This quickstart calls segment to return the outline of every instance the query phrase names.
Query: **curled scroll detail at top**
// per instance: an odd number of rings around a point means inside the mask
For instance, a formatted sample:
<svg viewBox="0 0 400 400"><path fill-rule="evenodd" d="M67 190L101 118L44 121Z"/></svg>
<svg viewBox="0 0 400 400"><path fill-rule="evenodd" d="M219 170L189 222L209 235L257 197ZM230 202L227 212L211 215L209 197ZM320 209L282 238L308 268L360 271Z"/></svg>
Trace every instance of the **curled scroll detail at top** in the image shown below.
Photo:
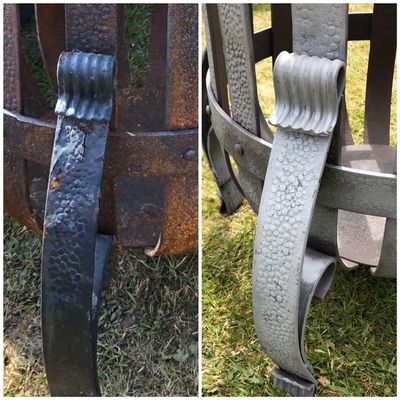
<svg viewBox="0 0 400 400"><path fill-rule="evenodd" d="M293 54L284 51L279 54L274 66L275 108L269 120L272 125L289 130L316 136L327 136L331 134L335 126L338 115L338 108L344 88L345 78L345 64L341 61L313 56Z"/></svg>
<svg viewBox="0 0 400 400"><path fill-rule="evenodd" d="M78 52L62 52L59 58L57 74L58 83L59 87L58 100L55 108L55 112L62 115L69 116L88 121L104 122L111 118L113 108L114 72L114 57L90 53Z"/></svg>

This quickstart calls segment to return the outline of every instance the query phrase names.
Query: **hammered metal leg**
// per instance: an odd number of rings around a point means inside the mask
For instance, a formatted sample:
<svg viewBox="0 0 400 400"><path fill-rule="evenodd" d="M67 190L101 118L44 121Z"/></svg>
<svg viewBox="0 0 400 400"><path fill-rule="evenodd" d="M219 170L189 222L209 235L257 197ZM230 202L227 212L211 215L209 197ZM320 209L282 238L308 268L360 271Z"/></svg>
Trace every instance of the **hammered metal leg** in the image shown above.
<svg viewBox="0 0 400 400"><path fill-rule="evenodd" d="M294 50L297 54L281 53L276 60L274 70L274 82L276 97L275 108L269 122L278 127L272 147L259 210L253 264L253 309L257 335L266 352L278 366L273 373L274 382L280 388L296 396L309 396L315 393L316 383L311 366L307 361L304 349L304 327L309 306L313 296L323 297L330 286L335 268L336 240L331 240L336 233L335 218L331 219L328 208L315 206L319 188L339 110L339 106L344 87L344 63L337 59L344 59L344 47L339 45L337 54L330 53L329 38L319 31L323 23L330 24L334 23L331 27L339 37L338 42L345 45L347 6L325 5L300 6L294 5L292 9L294 25ZM327 220L334 222L323 237L317 237L315 227ZM307 242L333 255L325 255L306 248ZM302 20L307 13L307 24Z"/></svg>
<svg viewBox="0 0 400 400"><path fill-rule="evenodd" d="M97 221L100 191L109 121L111 117L113 103L114 57L79 52L61 53L58 66L59 97L56 109L58 119L51 162L44 223L42 271L42 325L45 366L51 394L58 396L92 396L100 394L97 376L96 358L97 320L104 268L107 262L108 253L113 241L112 237L97 234Z"/></svg>
<svg viewBox="0 0 400 400"><path fill-rule="evenodd" d="M261 136L260 121L257 93L257 89L254 62L254 54L252 38L252 25L249 4L218 4L218 13L221 26L221 32L231 104L231 116L238 124L257 136ZM238 162L239 184L252 209L258 213L259 201L262 192L263 182ZM237 142L233 157L239 160L243 152L242 144Z"/></svg>

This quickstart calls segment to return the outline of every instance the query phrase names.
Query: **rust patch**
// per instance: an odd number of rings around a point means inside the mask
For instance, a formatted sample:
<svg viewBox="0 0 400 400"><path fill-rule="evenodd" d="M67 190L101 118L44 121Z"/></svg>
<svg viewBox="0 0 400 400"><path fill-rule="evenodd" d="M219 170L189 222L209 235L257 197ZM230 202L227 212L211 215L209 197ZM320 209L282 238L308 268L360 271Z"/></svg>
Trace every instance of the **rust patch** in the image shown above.
<svg viewBox="0 0 400 400"><path fill-rule="evenodd" d="M89 121L82 123L79 125L79 129L83 131L85 134L89 134L93 132L93 123Z"/></svg>
<svg viewBox="0 0 400 400"><path fill-rule="evenodd" d="M57 190L60 186L61 183L62 173L60 170L59 172L57 172L56 176L51 180L50 185L50 189L53 191Z"/></svg>

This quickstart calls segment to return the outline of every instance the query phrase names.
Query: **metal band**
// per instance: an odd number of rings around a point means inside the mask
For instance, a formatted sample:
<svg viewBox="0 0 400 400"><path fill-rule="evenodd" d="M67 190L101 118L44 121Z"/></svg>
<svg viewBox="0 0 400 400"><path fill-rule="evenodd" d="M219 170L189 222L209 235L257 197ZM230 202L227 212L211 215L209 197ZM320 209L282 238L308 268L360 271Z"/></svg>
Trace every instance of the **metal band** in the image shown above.
<svg viewBox="0 0 400 400"><path fill-rule="evenodd" d="M112 237L98 237L97 232L97 219L105 150L108 133L108 125L112 112L114 77L114 57L87 53L61 53L58 66L59 97L55 112L59 113L51 162L44 223L42 271L42 315L43 345L47 377L52 395L64 396L79 395L99 395L100 391L97 379L96 360L97 317L103 272L107 259L107 254L112 242Z"/></svg>
<svg viewBox="0 0 400 400"><path fill-rule="evenodd" d="M364 134L364 143L373 144L384 144L389 145L390 139L390 114L392 95L392 87L397 45L396 42L396 17L397 15L396 4L374 4L374 10L372 18L370 49L367 78L365 105Z"/></svg>
<svg viewBox="0 0 400 400"><path fill-rule="evenodd" d="M396 201L397 179L395 174L379 172L373 172L345 166L340 166L326 163L318 195L318 203L332 209L341 209L359 213L396 219ZM235 152L234 147L236 143L240 143L243 150L242 154L235 157L236 162L261 179L265 178L272 147L271 143L250 133L238 124L224 112L218 104L211 90L208 77L207 80L207 91L213 128L223 148L231 154Z"/></svg>
<svg viewBox="0 0 400 400"><path fill-rule="evenodd" d="M381 277L392 278L396 278L396 274L397 248L396 244L397 232L397 220L388 218L386 221L382 247L380 260L377 268L371 268L371 271L374 276Z"/></svg>
<svg viewBox="0 0 400 400"><path fill-rule="evenodd" d="M203 5L203 9L207 44L207 50L204 55L202 66L202 105L203 109L202 122L202 141L204 150L211 170L218 187L218 195L222 202L220 208L221 212L230 215L242 204L243 198L238 181L235 175L229 158L229 154L222 148L211 126L211 120L208 111L208 100L206 86L206 76L208 69L210 73L212 89L220 104L224 108L229 112L229 105L227 96L226 75L226 69L222 50L214 52L215 41L221 41L220 27L218 23L218 10L217 5ZM212 36L210 30L210 25L213 27ZM218 86L216 80L216 73L218 77ZM206 10L210 8L210 13ZM216 66L216 71L214 68L214 63Z"/></svg>
<svg viewBox="0 0 400 400"><path fill-rule="evenodd" d="M219 4L218 7L223 46L229 90L231 101L231 113L232 117L236 122L256 136L260 136L260 125L258 113L259 109L258 106L257 91L254 62L254 56L252 36L252 22L250 16L250 6L247 4ZM258 200L261 195L263 182L239 164L238 167L241 187L251 207L257 212L258 208ZM235 160L238 152L232 153ZM240 142L236 143L240 146Z"/></svg>
<svg viewBox="0 0 400 400"><path fill-rule="evenodd" d="M166 120L168 129L186 129L198 126L198 35L197 22L198 12L196 4L170 4L168 7L168 24L167 71L166 94Z"/></svg>
<svg viewBox="0 0 400 400"><path fill-rule="evenodd" d="M21 80L23 56L21 58L21 53L20 32L19 27L20 23L19 6L16 4L4 4L4 22L3 26L4 48L3 68L4 72L3 80L4 100L4 107L11 111L20 112L23 110L23 89ZM4 186L5 208L11 215L20 214L27 226L34 229L38 227L38 222L33 214L29 201L29 194L26 185L20 183L25 181L25 177L27 173L25 160L17 158L10 149L5 149L4 154Z"/></svg>
<svg viewBox="0 0 400 400"><path fill-rule="evenodd" d="M259 137L259 122L257 114L258 109L254 106L258 103L257 97L252 36L251 23L248 4L219 4L218 7L225 59L229 90L231 97L231 111L233 119L246 129Z"/></svg>
<svg viewBox="0 0 400 400"><path fill-rule="evenodd" d="M324 57L338 59L346 63L347 43L348 38L347 31L347 8L346 4L333 12L325 6L314 5L294 4L292 8L293 20L293 44L294 52L300 54L304 53ZM338 218L338 210L326 207L318 202L315 207L308 242L308 246L336 257L339 255L337 222ZM353 141L348 124L345 100L343 95L338 112L337 124L334 129L327 158L329 163L341 165L341 150L345 141ZM334 15L335 11L342 21L341 25L337 25L337 20ZM307 35L310 28L307 24L311 21L315 25L311 29L311 34ZM327 24L320 25L321 20ZM325 19L329 15L330 21ZM338 262L343 265L339 257ZM330 24L335 19L335 23Z"/></svg>
<svg viewBox="0 0 400 400"><path fill-rule="evenodd" d="M336 262L334 258L316 253L313 262L305 255L307 241L317 194L338 114L338 107L344 87L344 63L338 60L346 42L346 31L347 6L333 5L293 5L294 37L302 41L301 55L281 53L275 62L274 79L276 105L271 121L279 127L275 135L259 209L253 265L253 306L256 331L261 343L268 354L281 369L293 375L293 385L285 388L297 396L299 386L296 382L298 378L316 384L312 371L304 353L303 332L308 306L313 295L312 287L316 287L326 268ZM301 7L301 14L296 16L296 7ZM310 276L308 284L304 284L305 276ZM326 58L314 57L322 52ZM294 50L299 51L295 41ZM321 272L311 276L316 270ZM275 380L280 377L275 373Z"/></svg>
<svg viewBox="0 0 400 400"><path fill-rule="evenodd" d="M225 214L230 215L239 208L243 201L243 197L236 185L227 166L227 161L225 157L226 154L223 150L217 138L213 129L211 128L208 133L207 138L207 151L209 163L219 190L217 194L220 198L222 202L220 210Z"/></svg>

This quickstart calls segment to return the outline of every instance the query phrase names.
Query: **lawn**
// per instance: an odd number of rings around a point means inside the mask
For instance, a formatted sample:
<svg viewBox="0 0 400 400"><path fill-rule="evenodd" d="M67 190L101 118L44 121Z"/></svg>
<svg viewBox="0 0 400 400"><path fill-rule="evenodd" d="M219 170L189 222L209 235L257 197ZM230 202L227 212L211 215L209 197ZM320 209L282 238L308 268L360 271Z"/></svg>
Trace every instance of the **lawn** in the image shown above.
<svg viewBox="0 0 400 400"><path fill-rule="evenodd" d="M193 396L197 394L197 344L197 273L198 269L197 254L184 256L146 257L138 250L125 257L118 258L111 283L103 292L99 323L98 356L99 375L103 394L109 396ZM34 233L5 216L4 235L4 396L42 396L49 395L44 369L41 350L40 309L40 281L41 239Z"/></svg>
<svg viewBox="0 0 400 400"><path fill-rule="evenodd" d="M217 188L207 164L203 159L202 188L202 334L202 391L204 396L280 396L285 395L272 385L270 374L274 364L265 354L257 340L253 323L251 277L253 245L256 223L256 216L246 202L234 215L225 217L219 214L219 200L216 194ZM324 302L314 300L309 314L306 332L306 351L319 383L317 396L396 396L396 281L373 278L366 268L351 272L339 270ZM349 46L346 93L351 126L356 143L361 143L364 113L365 80L368 61L369 42L352 42ZM269 116L273 108L273 93L271 61L267 60L257 64L256 69L259 99L265 116ZM254 10L255 30L270 25L269 5L255 5ZM392 103L391 128L391 144L396 145L396 96ZM351 5L351 11L370 11L371 5ZM393 85L395 94L396 80Z"/></svg>
<svg viewBox="0 0 400 400"><path fill-rule="evenodd" d="M111 283L104 289L99 323L98 354L99 377L103 395L110 396L198 396L198 260L197 253L182 256L148 257L140 251L133 251L127 256L118 258ZM6 214L4 223L4 396L49 396L42 358L40 319L40 280L41 238L26 228L14 222ZM129 56L134 86L139 87L142 83L144 70L147 63L147 50L151 25L152 5L127 5L126 17L128 24ZM54 104L55 97L49 85L40 59L33 20L23 28L24 51L29 66L50 104Z"/></svg>

